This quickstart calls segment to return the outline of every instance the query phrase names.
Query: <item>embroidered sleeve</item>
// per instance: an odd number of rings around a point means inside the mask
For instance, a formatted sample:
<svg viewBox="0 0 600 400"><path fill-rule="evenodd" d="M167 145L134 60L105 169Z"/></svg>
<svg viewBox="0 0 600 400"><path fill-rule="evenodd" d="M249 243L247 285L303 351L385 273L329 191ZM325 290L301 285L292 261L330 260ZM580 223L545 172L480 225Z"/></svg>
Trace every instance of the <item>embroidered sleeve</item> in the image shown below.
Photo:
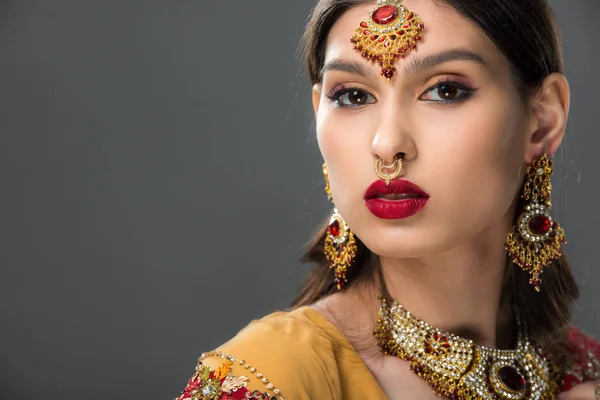
<svg viewBox="0 0 600 400"><path fill-rule="evenodd" d="M577 328L573 327L569 333L569 340L575 350L573 356L568 362L564 377L564 382L563 391L567 390L580 383L591 380L596 380L600 379L600 345L597 341L583 333Z"/></svg>
<svg viewBox="0 0 600 400"><path fill-rule="evenodd" d="M236 359L236 357L219 352L203 353L198 362L195 373L189 380L181 395L174 400L236 400L251 399L274 400L285 400L279 389L250 364L243 360Z"/></svg>

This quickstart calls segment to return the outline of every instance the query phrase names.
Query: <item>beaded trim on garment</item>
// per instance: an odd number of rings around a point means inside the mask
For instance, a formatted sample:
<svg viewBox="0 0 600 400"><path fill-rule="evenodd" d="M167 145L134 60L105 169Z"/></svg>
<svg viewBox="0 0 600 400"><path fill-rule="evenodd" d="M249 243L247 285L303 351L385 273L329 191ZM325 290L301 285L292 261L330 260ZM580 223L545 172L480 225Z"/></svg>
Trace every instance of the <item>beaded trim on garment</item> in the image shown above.
<svg viewBox="0 0 600 400"><path fill-rule="evenodd" d="M285 400L280 390L252 365L231 355L216 351L204 353L199 357L196 372L190 379L186 387L180 396L174 400L241 400L250 399L273 400ZM261 392L257 390L248 390L247 385L250 380L247 376L233 376L233 368L236 363L240 367L242 367L250 374L255 376L266 388L268 392ZM214 370L203 364L204 360L208 358L217 358L222 360L222 364L218 369Z"/></svg>
<svg viewBox="0 0 600 400"><path fill-rule="evenodd" d="M382 296L378 325L376 332L380 349L384 354L398 357L411 363L411 370L427 383L437 394L448 397L452 400L473 399L495 400L500 399L533 399L546 400L555 399L559 390L558 375L555 367L547 358L537 344L529 340L524 328L520 324L516 350L498 350L477 345L472 341L437 329L417 318L395 301L390 306Z"/></svg>

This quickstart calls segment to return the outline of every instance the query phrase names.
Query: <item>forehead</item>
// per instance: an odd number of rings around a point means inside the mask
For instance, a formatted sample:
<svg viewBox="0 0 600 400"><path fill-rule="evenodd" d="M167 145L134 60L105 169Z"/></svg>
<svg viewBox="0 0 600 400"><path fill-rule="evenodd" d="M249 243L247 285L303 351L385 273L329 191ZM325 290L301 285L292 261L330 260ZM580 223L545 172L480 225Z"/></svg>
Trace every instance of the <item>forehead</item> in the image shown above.
<svg viewBox="0 0 600 400"><path fill-rule="evenodd" d="M414 58L416 53L422 56L456 48L467 49L475 52L485 59L488 65L506 66L507 62L501 53L483 32L472 22L442 2L430 0L404 0L401 5L419 16L425 25L422 35L423 41L418 44L417 51L409 52L406 59ZM366 21L370 13L376 8L375 1L355 6L346 11L334 24L327 38L325 62L340 58L357 60L361 59L360 54L353 49L353 44L349 41L354 31L362 21ZM402 63L401 59L398 64Z"/></svg>

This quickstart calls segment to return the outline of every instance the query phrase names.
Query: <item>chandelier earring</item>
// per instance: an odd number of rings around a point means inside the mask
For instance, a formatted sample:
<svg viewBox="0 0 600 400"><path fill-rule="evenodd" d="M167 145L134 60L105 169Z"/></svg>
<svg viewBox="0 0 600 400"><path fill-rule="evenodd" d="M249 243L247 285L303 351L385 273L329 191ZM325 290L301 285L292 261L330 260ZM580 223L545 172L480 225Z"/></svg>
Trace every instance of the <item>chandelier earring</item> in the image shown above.
<svg viewBox="0 0 600 400"><path fill-rule="evenodd" d="M521 197L525 200L524 208L518 217L517 222L507 237L505 247L513 263L530 273L530 282L534 287L536 291L540 291L541 275L544 269L553 261L559 258L561 254L561 244L566 243L564 231L557 222L553 220L550 214L551 202L551 177L553 173L552 162L545 154L533 162L526 170L526 179Z"/></svg>
<svg viewBox="0 0 600 400"><path fill-rule="evenodd" d="M324 253L330 268L335 271L335 278L334 283L339 291L347 282L346 271L353 263L358 251L356 240L352 232L338 211L335 207L327 228L324 246ZM323 172L325 180L325 190L328 198L331 202L332 200L326 164L323 164Z"/></svg>

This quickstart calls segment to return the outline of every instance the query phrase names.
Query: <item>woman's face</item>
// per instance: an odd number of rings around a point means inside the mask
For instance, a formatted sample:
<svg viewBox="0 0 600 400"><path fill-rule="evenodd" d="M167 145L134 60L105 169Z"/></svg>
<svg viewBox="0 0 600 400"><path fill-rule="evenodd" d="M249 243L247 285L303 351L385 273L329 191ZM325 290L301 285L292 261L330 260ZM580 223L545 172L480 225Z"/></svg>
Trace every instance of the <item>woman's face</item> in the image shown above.
<svg viewBox="0 0 600 400"><path fill-rule="evenodd" d="M531 123L514 84L509 63L500 52L475 25L452 9L429 0L404 0L403 5L418 15L426 26L417 49L395 64L397 71L389 84L380 74L381 68L364 60L349 41L353 32L375 7L373 3L357 6L344 13L332 27L326 45L325 66L322 84L315 85L314 98L319 146L327 166L334 203L352 230L374 253L388 257L422 257L447 250L467 240L507 234L512 220L514 203L520 188L525 156L526 139ZM416 184L429 195L429 201L421 211L407 218L386 219L371 213L365 203L365 190L378 179L373 166L376 156L389 163L397 153L404 153L404 168L400 178ZM361 71L350 71L342 66L347 63L362 66Z"/></svg>

